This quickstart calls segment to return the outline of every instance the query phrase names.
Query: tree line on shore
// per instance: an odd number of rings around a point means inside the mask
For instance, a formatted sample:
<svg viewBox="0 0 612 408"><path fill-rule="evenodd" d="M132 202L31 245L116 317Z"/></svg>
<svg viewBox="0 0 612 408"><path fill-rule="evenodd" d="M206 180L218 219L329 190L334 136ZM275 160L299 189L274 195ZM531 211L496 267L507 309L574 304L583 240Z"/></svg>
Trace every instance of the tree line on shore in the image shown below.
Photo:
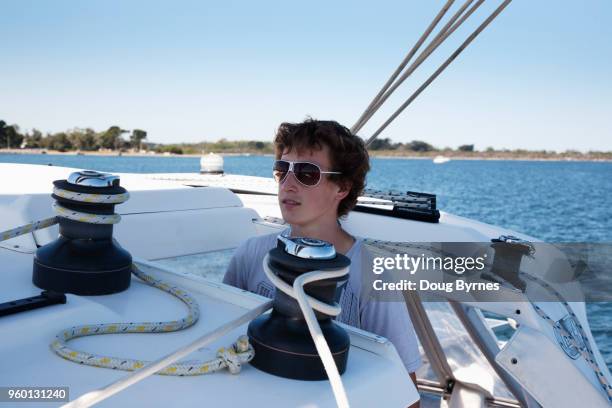
<svg viewBox="0 0 612 408"><path fill-rule="evenodd" d="M26 132L21 132L19 125L8 125L6 121L0 119L0 149L39 149L63 152L76 151L105 151L128 152L152 151L158 153L187 154L198 154L204 151L241 153L246 152L273 153L272 143L257 141L229 141L222 139L216 142L206 142L186 144L166 144L154 143L147 141L147 131L140 129L127 130L117 126L111 126L106 130L98 132L90 128L75 128L60 132L44 134L36 129Z"/></svg>
<svg viewBox="0 0 612 408"><path fill-rule="evenodd" d="M4 121L0 119L0 147L11 149L43 149L54 150L62 152L74 150L87 151L97 151L101 149L123 151L130 149L141 149L144 141L147 137L147 132L141 129L127 130L123 129L118 126L111 126L106 131L97 132L90 128L76 128L65 131L43 135L41 131L34 129L28 132L22 133L18 125L9 125Z"/></svg>
<svg viewBox="0 0 612 408"><path fill-rule="evenodd" d="M275 152L272 142L250 140L244 141L230 141L223 139L213 142L170 144L154 143L147 141L147 132L141 129L125 130L118 126L112 126L105 130L98 132L90 128L74 128L70 130L43 135L37 128L27 132L21 132L18 125L9 125L0 119L0 148L17 149L40 149L64 152L71 151L106 151L129 152L150 151L158 153L187 154L200 154L204 152L233 153L271 154ZM489 147L482 151L477 151L473 144L464 144L455 149L449 148L438 148L424 141L415 140L406 143L394 142L389 138L378 138L368 147L372 153L396 156L428 156L439 154L452 156L531 157L541 158L552 157L564 157L602 159L612 160L612 152L598 152L592 151L587 153L571 150L561 153L546 150L532 151L521 149L505 149L497 150Z"/></svg>

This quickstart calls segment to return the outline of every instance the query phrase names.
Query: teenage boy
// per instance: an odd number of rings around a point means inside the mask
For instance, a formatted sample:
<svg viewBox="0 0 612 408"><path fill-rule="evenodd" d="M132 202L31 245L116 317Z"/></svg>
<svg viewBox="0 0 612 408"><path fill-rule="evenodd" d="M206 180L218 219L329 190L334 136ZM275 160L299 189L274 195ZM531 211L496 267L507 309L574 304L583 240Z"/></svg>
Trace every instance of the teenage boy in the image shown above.
<svg viewBox="0 0 612 408"><path fill-rule="evenodd" d="M416 377L414 373L421 363L416 337L405 304L397 302L380 302L361 295L361 274L371 272L372 264L360 238L353 237L342 228L338 219L346 215L356 205L357 199L364 189L366 176L369 169L369 157L362 139L334 121L321 121L310 119L298 124L284 123L279 126L274 142L276 159L273 169L273 175L278 184L278 199L283 218L290 226L290 235L320 239L332 243L338 252L350 258L349 278L341 293L340 302L343 311L337 320L388 338L394 345L412 379L416 384ZM278 233L247 239L236 251L223 280L227 284L271 298L275 289L264 273L262 265L263 258L276 244Z"/></svg>

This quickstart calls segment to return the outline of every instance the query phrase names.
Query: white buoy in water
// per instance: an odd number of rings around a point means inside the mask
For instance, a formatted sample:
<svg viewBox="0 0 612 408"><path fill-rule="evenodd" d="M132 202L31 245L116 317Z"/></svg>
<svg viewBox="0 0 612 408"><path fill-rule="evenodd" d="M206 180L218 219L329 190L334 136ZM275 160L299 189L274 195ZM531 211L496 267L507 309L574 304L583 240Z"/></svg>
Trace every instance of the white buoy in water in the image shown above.
<svg viewBox="0 0 612 408"><path fill-rule="evenodd" d="M224 167L224 160L222 156L214 153L210 153L207 155L202 155L200 162L200 174L223 174L224 172L223 165Z"/></svg>

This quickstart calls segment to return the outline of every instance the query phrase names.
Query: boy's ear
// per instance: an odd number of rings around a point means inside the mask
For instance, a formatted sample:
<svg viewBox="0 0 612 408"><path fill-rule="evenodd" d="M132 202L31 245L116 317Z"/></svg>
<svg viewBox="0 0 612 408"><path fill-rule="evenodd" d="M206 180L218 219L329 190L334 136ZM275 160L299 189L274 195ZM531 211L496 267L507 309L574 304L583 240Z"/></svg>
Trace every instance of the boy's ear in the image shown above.
<svg viewBox="0 0 612 408"><path fill-rule="evenodd" d="M348 182L342 182L337 185L339 185L339 189L338 194L340 197L340 199L344 199L349 193L352 186L352 183L347 181Z"/></svg>

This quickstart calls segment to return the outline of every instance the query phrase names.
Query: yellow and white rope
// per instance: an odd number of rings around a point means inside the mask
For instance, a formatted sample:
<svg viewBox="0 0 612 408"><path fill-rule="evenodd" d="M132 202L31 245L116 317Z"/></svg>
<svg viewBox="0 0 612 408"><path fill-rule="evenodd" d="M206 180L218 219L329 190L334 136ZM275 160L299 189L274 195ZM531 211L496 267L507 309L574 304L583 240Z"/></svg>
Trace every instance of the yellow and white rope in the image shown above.
<svg viewBox="0 0 612 408"><path fill-rule="evenodd" d="M30 223L25 225L1 232L0 235L0 242L14 238L21 235L25 234L54 225L58 223L57 217L54 216L49 218Z"/></svg>
<svg viewBox="0 0 612 408"><path fill-rule="evenodd" d="M114 204L121 204L129 199L129 192L118 194L102 194L80 193L54 187L53 194L59 197L70 200L85 203ZM76 221L94 224L115 224L120 222L121 218L120 214L95 214L69 209L63 206L56 201L52 205L54 210L58 216Z"/></svg>
<svg viewBox="0 0 612 408"><path fill-rule="evenodd" d="M121 218L120 214L95 214L82 212L66 208L56 202L52 203L52 207L56 214L60 217L76 221L93 224L116 224L120 222Z"/></svg>
<svg viewBox="0 0 612 408"><path fill-rule="evenodd" d="M87 203L95 203L118 204L125 202L129 199L129 192L114 195L104 194L98 194L78 193L54 187L53 192L57 196L75 201ZM68 209L55 202L53 202L52 207L57 216L87 223L98 224L115 224L119 222L121 218L119 214L100 215L81 212ZM4 241L41 229L43 229L58 223L58 220L56 216L29 223L6 231L0 232L0 242Z"/></svg>
<svg viewBox="0 0 612 408"><path fill-rule="evenodd" d="M196 323L200 316L199 307L196 300L184 290L148 275L133 265L133 273L147 284L171 294L186 304L189 310L187 316L179 320L163 322L111 323L77 326L60 331L51 345L51 349L60 356L66 359L80 364L129 371L135 371L150 363L149 361L118 357L98 355L76 350L68 346L67 342L75 338L94 335L132 333L160 333L177 331L185 329ZM206 374L226 368L233 374L240 373L241 365L250 361L255 356L246 336L240 336L238 340L230 346L218 349L216 358L208 361L200 361L172 364L156 373L162 375L189 376Z"/></svg>
<svg viewBox="0 0 612 408"><path fill-rule="evenodd" d="M55 187L54 186L53 190L53 194L57 196L62 198L80 202L89 203L119 204L127 201L130 196L128 192L120 194L99 194L83 193L75 192Z"/></svg>

